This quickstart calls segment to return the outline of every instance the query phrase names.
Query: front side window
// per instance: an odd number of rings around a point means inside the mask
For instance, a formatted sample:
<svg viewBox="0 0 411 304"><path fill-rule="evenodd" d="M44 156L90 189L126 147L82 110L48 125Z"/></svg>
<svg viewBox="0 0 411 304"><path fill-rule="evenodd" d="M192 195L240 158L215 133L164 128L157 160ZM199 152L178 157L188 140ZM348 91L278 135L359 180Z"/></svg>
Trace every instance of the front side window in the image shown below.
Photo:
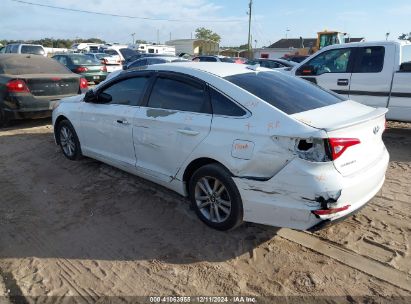
<svg viewBox="0 0 411 304"><path fill-rule="evenodd" d="M111 96L111 100L110 104L114 104L125 105L133 106L138 105L145 91L146 86L149 80L149 76L141 76L132 78L122 80L105 89L102 93Z"/></svg>
<svg viewBox="0 0 411 304"><path fill-rule="evenodd" d="M209 111L204 89L202 85L192 82L187 82L183 80L162 77L158 77L152 90L148 103L148 107L184 111L202 113L208 113Z"/></svg>
<svg viewBox="0 0 411 304"><path fill-rule="evenodd" d="M224 78L227 80L263 100L271 105L288 114L292 114L306 111L342 102L344 98L328 91L300 78L289 76L279 72L271 71L270 72L248 73L232 75Z"/></svg>
<svg viewBox="0 0 411 304"><path fill-rule="evenodd" d="M381 46L376 46L374 47L368 47L358 48L358 52L356 58L356 62L354 68L353 73L378 73L382 71L384 63L385 48Z"/></svg>
<svg viewBox="0 0 411 304"><path fill-rule="evenodd" d="M310 66L312 69L312 75L320 75L326 73L344 73L348 72L348 65L351 53L351 49L333 49L335 50L330 50L322 53L317 56L308 62L303 66Z"/></svg>

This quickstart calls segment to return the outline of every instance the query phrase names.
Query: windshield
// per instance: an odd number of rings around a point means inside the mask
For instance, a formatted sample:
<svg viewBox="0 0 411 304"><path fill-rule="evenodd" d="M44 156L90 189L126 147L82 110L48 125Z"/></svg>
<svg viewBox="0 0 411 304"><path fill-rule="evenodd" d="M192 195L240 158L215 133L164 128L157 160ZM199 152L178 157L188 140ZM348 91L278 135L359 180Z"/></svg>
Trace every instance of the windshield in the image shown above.
<svg viewBox="0 0 411 304"><path fill-rule="evenodd" d="M41 46L29 45L22 45L21 48L21 53L24 54L30 54L43 55L45 54L44 50Z"/></svg>
<svg viewBox="0 0 411 304"><path fill-rule="evenodd" d="M79 54L80 55L71 55L70 58L74 65L99 65L100 63L98 60L93 57L88 56Z"/></svg>
<svg viewBox="0 0 411 304"><path fill-rule="evenodd" d="M249 72L251 73L239 74L225 77L225 79L242 88L284 112L288 114L293 114L310 110L338 103L346 99L323 89L305 80L295 77L289 76L279 72Z"/></svg>

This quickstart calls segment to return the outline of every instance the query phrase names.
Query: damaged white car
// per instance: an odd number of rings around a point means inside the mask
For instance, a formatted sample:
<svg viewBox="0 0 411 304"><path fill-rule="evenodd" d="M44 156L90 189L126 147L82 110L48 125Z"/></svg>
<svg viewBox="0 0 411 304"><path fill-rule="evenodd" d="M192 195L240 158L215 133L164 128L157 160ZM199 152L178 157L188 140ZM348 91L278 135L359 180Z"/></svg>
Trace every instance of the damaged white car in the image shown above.
<svg viewBox="0 0 411 304"><path fill-rule="evenodd" d="M389 156L382 140L386 109L376 109L340 97L306 81L264 68L220 63L189 63L153 65L143 70L125 71L84 95L65 99L53 110L53 122L56 141L67 158L76 160L83 156L91 157L159 184L189 197L199 218L208 225L219 230L227 230L245 221L298 229L316 229L359 210L379 191L384 182Z"/></svg>

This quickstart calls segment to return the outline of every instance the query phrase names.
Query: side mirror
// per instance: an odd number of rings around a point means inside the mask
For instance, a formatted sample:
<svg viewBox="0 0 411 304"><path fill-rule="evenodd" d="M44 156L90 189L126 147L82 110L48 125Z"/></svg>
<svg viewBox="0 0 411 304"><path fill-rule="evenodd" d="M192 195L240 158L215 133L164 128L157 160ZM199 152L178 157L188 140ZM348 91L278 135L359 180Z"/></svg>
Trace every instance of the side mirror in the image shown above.
<svg viewBox="0 0 411 304"><path fill-rule="evenodd" d="M405 62L401 64L400 68L400 72L411 72L411 62Z"/></svg>
<svg viewBox="0 0 411 304"><path fill-rule="evenodd" d="M297 71L297 75L301 75L306 76L311 75L315 75L315 71L313 66L309 65L302 65Z"/></svg>
<svg viewBox="0 0 411 304"><path fill-rule="evenodd" d="M109 94L103 92L99 94L97 98L97 102L100 103L108 103L112 101L112 96Z"/></svg>
<svg viewBox="0 0 411 304"><path fill-rule="evenodd" d="M97 102L97 98L94 91L91 89L87 91L83 100L84 100L84 102L92 103Z"/></svg>

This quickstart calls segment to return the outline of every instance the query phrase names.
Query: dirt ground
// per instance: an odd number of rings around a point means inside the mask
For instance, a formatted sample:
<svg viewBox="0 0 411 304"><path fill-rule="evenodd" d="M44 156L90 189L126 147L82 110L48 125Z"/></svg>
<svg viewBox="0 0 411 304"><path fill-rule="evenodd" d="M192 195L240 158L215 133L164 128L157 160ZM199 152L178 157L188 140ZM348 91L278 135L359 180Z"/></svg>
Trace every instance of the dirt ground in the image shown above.
<svg viewBox="0 0 411 304"><path fill-rule="evenodd" d="M65 159L53 140L51 127L48 120L17 122L11 128L0 130L0 277L0 293L27 297L44 296L75 296L92 302L101 296L214 295L286 296L303 295L340 296L381 296L387 298L399 296L411 296L411 290L407 290L342 263L328 256L277 235L279 228L250 224L246 224L231 232L219 232L208 228L198 220L185 199L161 187L91 159L74 162ZM313 234L319 240L332 244L359 257L364 257L406 275L411 280L411 124L390 123L384 137L391 159L386 182L381 192L358 214L334 226Z"/></svg>

